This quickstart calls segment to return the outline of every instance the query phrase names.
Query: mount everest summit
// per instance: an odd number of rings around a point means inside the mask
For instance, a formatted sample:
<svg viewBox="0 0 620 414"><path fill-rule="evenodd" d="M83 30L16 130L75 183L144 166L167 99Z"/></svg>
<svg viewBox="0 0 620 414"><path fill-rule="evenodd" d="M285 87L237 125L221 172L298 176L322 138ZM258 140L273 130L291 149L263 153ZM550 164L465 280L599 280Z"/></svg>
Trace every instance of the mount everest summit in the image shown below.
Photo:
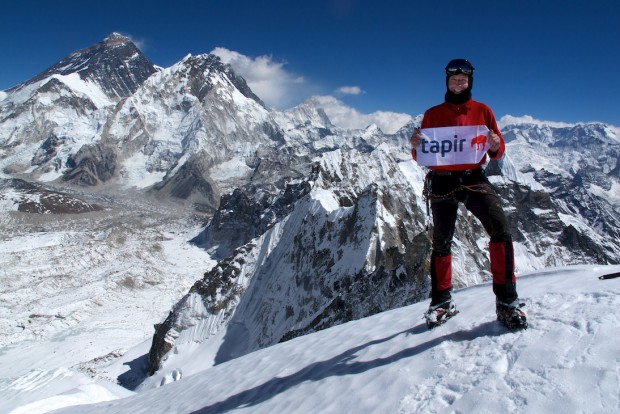
<svg viewBox="0 0 620 414"><path fill-rule="evenodd" d="M10 311L0 316L1 346L18 347L25 341L45 340L69 332L103 307L131 303L137 292L160 301L141 328L152 339L144 370L159 375L164 383L179 378L168 358L171 352L198 343L212 344L212 366L305 334L427 299L428 293L429 221L422 196L423 170L410 159L408 137L421 118L416 116L389 135L374 124L357 130L335 125L318 97L283 112L268 108L241 77L215 55L190 55L168 68L157 67L127 38L114 33L96 45L71 54L36 77L0 93L0 191L4 301ZM620 263L617 241L620 234L620 138L616 127L599 123L559 124L506 116L499 121L507 146L505 158L489 164L486 172L500 191L514 233L517 274L553 266ZM454 246L455 285L461 288L490 280L485 232L472 216L462 210ZM175 233L204 254L203 263L163 259ZM49 295L67 298L44 315L35 309ZM71 299L71 288L99 285L90 298ZM33 237L41 242L19 254L8 244ZM25 279L23 263L15 255L26 258L34 279ZM13 292L19 289L41 298L31 302ZM136 388L142 378L137 374L124 382ZM76 366L101 356L91 355L76 358ZM88 372L98 376L101 363ZM78 265L81 255L89 261Z"/></svg>

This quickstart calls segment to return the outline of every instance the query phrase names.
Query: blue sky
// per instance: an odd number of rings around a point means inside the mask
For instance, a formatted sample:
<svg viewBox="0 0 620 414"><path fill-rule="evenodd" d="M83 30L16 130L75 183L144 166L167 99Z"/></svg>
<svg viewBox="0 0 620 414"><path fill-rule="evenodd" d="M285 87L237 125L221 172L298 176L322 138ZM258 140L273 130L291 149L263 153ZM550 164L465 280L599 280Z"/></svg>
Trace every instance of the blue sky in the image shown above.
<svg viewBox="0 0 620 414"><path fill-rule="evenodd" d="M445 89L444 66L452 58L467 58L475 65L474 99L487 103L499 118L507 114L516 116L529 115L541 120L570 122L603 121L620 127L620 76L614 72L620 65L620 0L502 1L328 0L299 1L289 0L120 1L114 0L23 0L2 3L0 17L0 90L14 86L34 76L70 53L98 42L114 31L129 36L154 63L164 67L172 65L189 53L198 54L219 50L246 67L246 76L264 80L263 101L281 109L293 106L311 95L332 95L361 112L388 111L417 115L443 100Z"/></svg>

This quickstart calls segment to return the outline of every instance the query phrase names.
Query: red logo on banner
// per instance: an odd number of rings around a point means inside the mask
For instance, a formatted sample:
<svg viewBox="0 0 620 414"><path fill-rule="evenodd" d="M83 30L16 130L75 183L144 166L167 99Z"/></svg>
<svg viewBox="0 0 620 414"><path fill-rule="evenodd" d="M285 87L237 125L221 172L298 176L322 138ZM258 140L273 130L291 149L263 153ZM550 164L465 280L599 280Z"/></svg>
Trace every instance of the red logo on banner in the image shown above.
<svg viewBox="0 0 620 414"><path fill-rule="evenodd" d="M482 150L486 144L487 140L487 136L483 135L478 135L480 136L477 136L471 140L471 145L472 147L476 146L476 150Z"/></svg>

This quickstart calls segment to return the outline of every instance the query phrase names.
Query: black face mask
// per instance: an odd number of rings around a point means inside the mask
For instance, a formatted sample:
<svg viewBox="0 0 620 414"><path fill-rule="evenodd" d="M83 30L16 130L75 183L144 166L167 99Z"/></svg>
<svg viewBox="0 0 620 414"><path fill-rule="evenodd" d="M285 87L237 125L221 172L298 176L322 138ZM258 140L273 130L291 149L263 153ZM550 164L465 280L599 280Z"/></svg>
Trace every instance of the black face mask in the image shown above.
<svg viewBox="0 0 620 414"><path fill-rule="evenodd" d="M471 92L470 90L466 90L460 93L461 94L456 94L448 90L445 95L445 101L449 103L456 104L462 104L470 100L471 98Z"/></svg>

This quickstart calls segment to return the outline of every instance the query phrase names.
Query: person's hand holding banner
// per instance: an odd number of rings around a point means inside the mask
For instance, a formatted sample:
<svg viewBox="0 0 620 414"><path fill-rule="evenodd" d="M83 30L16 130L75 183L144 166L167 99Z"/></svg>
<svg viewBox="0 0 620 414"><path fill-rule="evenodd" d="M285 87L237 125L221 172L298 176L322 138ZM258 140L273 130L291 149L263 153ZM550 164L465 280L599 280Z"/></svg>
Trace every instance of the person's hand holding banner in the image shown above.
<svg viewBox="0 0 620 414"><path fill-rule="evenodd" d="M421 140L416 147L417 163L421 166L442 166L462 164L478 164L490 148L488 140L489 130L485 125L478 126L463 126L420 129Z"/></svg>
<svg viewBox="0 0 620 414"><path fill-rule="evenodd" d="M488 137L489 150L491 153L495 153L500 149L501 143L500 137L493 131L489 130L487 137Z"/></svg>

